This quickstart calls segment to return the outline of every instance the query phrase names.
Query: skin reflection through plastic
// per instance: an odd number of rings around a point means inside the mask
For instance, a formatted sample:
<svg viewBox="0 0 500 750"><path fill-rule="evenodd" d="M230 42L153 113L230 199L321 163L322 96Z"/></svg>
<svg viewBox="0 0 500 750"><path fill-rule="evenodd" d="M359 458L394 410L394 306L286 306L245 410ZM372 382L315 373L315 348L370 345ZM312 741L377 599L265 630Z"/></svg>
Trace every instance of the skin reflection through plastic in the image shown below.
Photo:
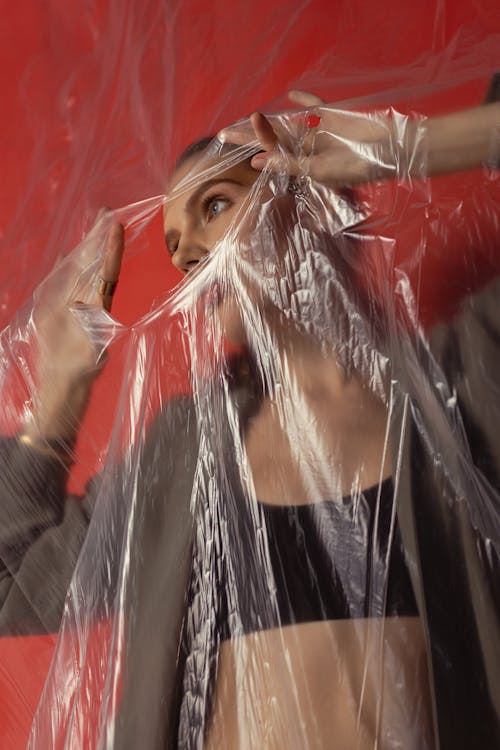
<svg viewBox="0 0 500 750"><path fill-rule="evenodd" d="M417 616L374 619L328 620L265 630L224 641L220 647L212 708L205 734L207 748L265 747L271 749L295 746L299 737L301 747L329 747L335 735L340 747L365 749L397 747L392 742L408 736L407 748L430 747L430 705L423 629ZM325 349L296 327L270 303L263 312L264 327L272 332L278 371L287 375L281 386L304 419L290 418L278 393L268 393L245 431L244 445L256 498L269 505L300 505L316 503L327 497L341 498L373 486L393 474L387 446L388 413L386 405L357 372L346 373L336 357L325 355ZM166 203L164 211L164 232L173 264L184 274L191 274L227 234L259 176L246 161L226 169ZM253 346L236 300L227 294L219 305L218 315L224 334L235 343ZM287 213L294 201L293 195L272 196L266 185L262 199L283 234L287 233ZM287 246L280 247L279 231L271 237L275 244L274 262L280 275L287 276ZM173 186L194 168L192 158L174 174ZM412 725L416 705L420 725L418 731ZM264 306L262 295L256 294L253 303Z"/></svg>

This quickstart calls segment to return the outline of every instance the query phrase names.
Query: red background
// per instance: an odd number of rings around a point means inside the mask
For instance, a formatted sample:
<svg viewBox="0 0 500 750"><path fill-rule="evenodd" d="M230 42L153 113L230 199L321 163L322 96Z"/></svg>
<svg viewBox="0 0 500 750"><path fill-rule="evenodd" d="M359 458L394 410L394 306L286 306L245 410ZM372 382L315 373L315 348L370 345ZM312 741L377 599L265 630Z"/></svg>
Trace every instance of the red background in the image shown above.
<svg viewBox="0 0 500 750"><path fill-rule="evenodd" d="M251 112L255 107L285 105L283 94L290 86L314 90L329 101L356 100L357 106L392 103L404 112L413 108L431 114L480 103L499 58L500 22L497 0L422 0L418 3L314 0L310 2L240 2L188 0L164 3L159 0L48 0L43 3L13 3L1 2L0 89L2 99L0 211L0 327L4 326L54 264L82 238L102 204L115 207L161 193L173 158L187 143ZM497 227L486 211L478 211L484 203L485 176L470 174L432 181L433 201L426 214L404 210L386 230L396 236L397 262L418 287L421 317L428 322L446 313L461 290L492 271L495 261L488 239ZM0 640L0 746L14 750L24 747L56 639L54 635ZM113 314L128 326L134 323L179 279L163 248L160 216L129 248ZM109 367L98 383L79 446L80 468L71 481L75 489L101 465L113 415L118 364L112 358ZM422 264L411 264L411 254L424 218L430 228ZM479 254L475 240L479 230L483 241Z"/></svg>

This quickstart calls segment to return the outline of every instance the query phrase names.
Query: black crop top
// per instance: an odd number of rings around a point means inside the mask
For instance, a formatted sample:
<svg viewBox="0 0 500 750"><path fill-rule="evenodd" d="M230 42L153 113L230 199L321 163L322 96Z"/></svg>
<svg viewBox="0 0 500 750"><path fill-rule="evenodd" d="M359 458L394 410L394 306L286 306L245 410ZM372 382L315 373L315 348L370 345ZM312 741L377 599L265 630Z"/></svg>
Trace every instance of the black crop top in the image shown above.
<svg viewBox="0 0 500 750"><path fill-rule="evenodd" d="M393 506L393 482L389 478L381 484L339 501L328 500L313 504L293 506L278 506L258 503L261 529L258 534L246 534L239 524L239 539L234 547L233 566L227 558L220 567L218 631L220 641L234 636L294 624L316 621L391 616L418 616L417 607ZM266 563L260 567L269 589L269 594L265 599L256 589L252 577L252 563L256 556L256 545L262 545L263 537L266 550Z"/></svg>

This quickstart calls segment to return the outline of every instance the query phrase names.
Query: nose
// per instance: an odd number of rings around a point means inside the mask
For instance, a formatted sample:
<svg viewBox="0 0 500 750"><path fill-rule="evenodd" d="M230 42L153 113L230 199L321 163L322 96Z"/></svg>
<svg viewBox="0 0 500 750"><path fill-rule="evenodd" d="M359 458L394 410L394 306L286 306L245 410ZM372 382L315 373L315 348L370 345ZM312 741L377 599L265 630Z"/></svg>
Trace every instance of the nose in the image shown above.
<svg viewBox="0 0 500 750"><path fill-rule="evenodd" d="M184 230L181 235L176 249L172 257L172 263L182 272L186 274L193 270L203 257L209 254L209 251L200 240L195 231Z"/></svg>

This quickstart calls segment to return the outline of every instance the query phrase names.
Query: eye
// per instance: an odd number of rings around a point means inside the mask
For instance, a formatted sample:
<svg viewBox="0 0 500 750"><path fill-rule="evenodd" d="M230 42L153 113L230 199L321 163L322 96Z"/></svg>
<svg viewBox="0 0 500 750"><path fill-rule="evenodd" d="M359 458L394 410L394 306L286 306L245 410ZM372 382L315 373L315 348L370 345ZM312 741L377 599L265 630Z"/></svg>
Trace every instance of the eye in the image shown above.
<svg viewBox="0 0 500 750"><path fill-rule="evenodd" d="M229 199L223 196L208 196L203 203L203 211L208 221L216 217L233 204Z"/></svg>

